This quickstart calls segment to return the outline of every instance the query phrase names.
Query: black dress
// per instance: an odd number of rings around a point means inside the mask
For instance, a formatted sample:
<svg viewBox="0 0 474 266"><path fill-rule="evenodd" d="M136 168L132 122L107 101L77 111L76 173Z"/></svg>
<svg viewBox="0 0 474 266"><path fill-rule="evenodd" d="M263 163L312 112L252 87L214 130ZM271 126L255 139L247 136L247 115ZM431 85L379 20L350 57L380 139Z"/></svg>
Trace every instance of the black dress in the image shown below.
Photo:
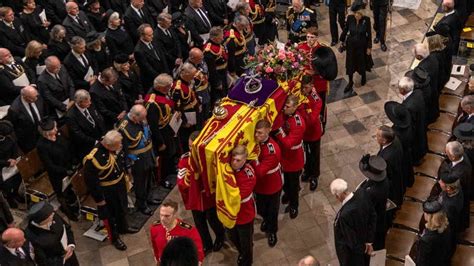
<svg viewBox="0 0 474 266"><path fill-rule="evenodd" d="M23 24L28 30L29 31L32 38L33 39L45 44L48 43L49 39L49 33L47 29L43 25L43 23L39 15L43 10L42 6L37 6L33 12L29 14L27 14L23 12L21 13L20 18Z"/></svg>
<svg viewBox="0 0 474 266"><path fill-rule="evenodd" d="M105 36L107 47L109 48L112 59L116 55L120 54L124 54L129 55L133 53L134 49L134 44L129 34L122 26L116 29L112 29L108 28L105 32Z"/></svg>
<svg viewBox="0 0 474 266"><path fill-rule="evenodd" d="M450 249L451 251L450 240L451 238L449 229L447 228L441 233L427 229L425 229L418 241L418 246L416 260L416 265L421 266L445 266L450 265Z"/></svg>
<svg viewBox="0 0 474 266"><path fill-rule="evenodd" d="M367 49L372 47L371 38L371 22L369 17L364 16L360 19L359 23L357 23L354 15L348 15L346 23L340 38L341 42L345 43L347 51L346 58L346 73L351 76L354 72L358 72L359 74L364 75L366 70L371 68L368 61Z"/></svg>
<svg viewBox="0 0 474 266"><path fill-rule="evenodd" d="M47 52L47 56L56 56L62 62L64 59L69 53L71 49L70 45L64 40L60 42L54 40L50 40L48 44Z"/></svg>
<svg viewBox="0 0 474 266"><path fill-rule="evenodd" d="M98 71L100 72L104 70L106 68L111 66L112 65L112 61L110 55L105 46L104 44L99 51L92 49L89 50L90 55L96 60L98 67Z"/></svg>
<svg viewBox="0 0 474 266"><path fill-rule="evenodd" d="M118 83L120 86L125 97L128 106L132 106L135 105L135 100L137 100L139 95L144 96L144 91L140 80L138 75L133 71L130 70L128 73L128 76L121 72L119 72Z"/></svg>

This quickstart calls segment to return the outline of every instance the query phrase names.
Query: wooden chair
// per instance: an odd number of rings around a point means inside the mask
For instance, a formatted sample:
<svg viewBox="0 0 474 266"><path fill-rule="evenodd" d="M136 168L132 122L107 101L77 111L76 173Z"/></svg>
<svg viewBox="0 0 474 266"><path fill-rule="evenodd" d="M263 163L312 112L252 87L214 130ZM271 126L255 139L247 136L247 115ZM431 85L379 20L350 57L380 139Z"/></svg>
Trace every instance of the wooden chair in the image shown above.
<svg viewBox="0 0 474 266"><path fill-rule="evenodd" d="M387 258L388 258L404 262L406 254L409 255L413 244L416 242L417 234L411 231L395 228L390 228L387 233L386 238L385 245L387 252Z"/></svg>
<svg viewBox="0 0 474 266"><path fill-rule="evenodd" d="M419 226L421 217L423 214L422 204L418 202L410 201L404 201L400 209L396 212L394 221L393 222L395 226L402 228L413 231L413 232L418 233L419 231Z"/></svg>
<svg viewBox="0 0 474 266"><path fill-rule="evenodd" d="M452 258L451 263L451 265L462 266L470 266L474 265L474 247L472 246L461 245L457 245L455 253Z"/></svg>
<svg viewBox="0 0 474 266"><path fill-rule="evenodd" d="M437 178L438 170L440 166L444 159L443 157L438 155L427 153L423 159L423 163L421 165L414 167L415 174L421 174L429 176L433 178Z"/></svg>
<svg viewBox="0 0 474 266"><path fill-rule="evenodd" d="M459 104L461 100L459 97L451 95L441 95L439 98L439 107L441 111L445 112L450 113L453 115L457 115Z"/></svg>
<svg viewBox="0 0 474 266"><path fill-rule="evenodd" d="M92 197L88 192L83 173L83 169L79 169L73 176L71 182L72 187L79 199L81 212L85 215L87 220L93 220L98 216L97 209L97 205Z"/></svg>
<svg viewBox="0 0 474 266"><path fill-rule="evenodd" d="M427 132L428 143L428 147L431 152L444 156L445 152L445 147L451 136L444 133L430 130Z"/></svg>
<svg viewBox="0 0 474 266"><path fill-rule="evenodd" d="M433 186L437 183L435 182L437 181L430 177L419 175L415 175L415 181L412 187L406 189L405 196L406 197L414 200L419 202L423 202L427 200L431 193Z"/></svg>
<svg viewBox="0 0 474 266"><path fill-rule="evenodd" d="M467 83L468 82L462 81L461 83L455 91L451 90L445 87L443 88L441 92L442 94L451 95L456 96L454 97L462 98L465 94ZM461 77L457 76L458 79Z"/></svg>
<svg viewBox="0 0 474 266"><path fill-rule="evenodd" d="M440 113L440 115L436 121L428 126L429 129L434 130L438 130L450 135L452 134L452 127L456 118L456 117L448 113Z"/></svg>
<svg viewBox="0 0 474 266"><path fill-rule="evenodd" d="M51 198L54 194L54 191L50 182L47 172L44 171L44 168L36 149L35 149L22 156L17 165L21 176L25 184L26 189L26 193L30 198L32 202L37 202Z"/></svg>

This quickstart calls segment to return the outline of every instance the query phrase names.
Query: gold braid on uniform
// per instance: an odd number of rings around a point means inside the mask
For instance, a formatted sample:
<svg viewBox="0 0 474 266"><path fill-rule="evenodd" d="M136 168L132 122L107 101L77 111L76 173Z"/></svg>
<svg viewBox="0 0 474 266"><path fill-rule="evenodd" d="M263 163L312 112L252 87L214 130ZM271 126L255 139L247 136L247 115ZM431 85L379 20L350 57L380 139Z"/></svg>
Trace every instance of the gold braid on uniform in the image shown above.
<svg viewBox="0 0 474 266"><path fill-rule="evenodd" d="M126 136L132 143L128 148L132 148L132 149L138 146L139 142L143 135L143 132L141 131L140 130L136 137L132 137L126 129L127 124L128 126L128 122L127 120L123 120L120 124L118 128L118 130L122 131Z"/></svg>
<svg viewBox="0 0 474 266"><path fill-rule="evenodd" d="M100 178L99 176L99 179L103 179L109 176L112 171L113 171L115 164L116 166L116 161L115 156L112 156L109 152L109 158L106 163L105 165L101 165L97 160L95 157L95 154L98 150L98 148L94 148L89 154L84 157L83 162L84 166L87 161L91 161L91 162L94 166L96 169L100 170L99 175L103 175L102 174L104 171L109 170L107 174L104 177Z"/></svg>
<svg viewBox="0 0 474 266"><path fill-rule="evenodd" d="M146 107L147 111L149 107L152 103L153 104L158 108L160 114L159 121L159 128L161 129L165 127L169 122L171 118L171 108L167 105L165 105L165 112L163 112L163 111L158 103L155 102L155 98L156 94L151 94L147 105Z"/></svg>
<svg viewBox="0 0 474 266"><path fill-rule="evenodd" d="M15 64L15 68L16 67L20 70L18 71L14 71L6 70L10 73L16 78L17 78L24 74L25 72L25 71L22 65L18 64ZM3 65L2 68L4 68Z"/></svg>

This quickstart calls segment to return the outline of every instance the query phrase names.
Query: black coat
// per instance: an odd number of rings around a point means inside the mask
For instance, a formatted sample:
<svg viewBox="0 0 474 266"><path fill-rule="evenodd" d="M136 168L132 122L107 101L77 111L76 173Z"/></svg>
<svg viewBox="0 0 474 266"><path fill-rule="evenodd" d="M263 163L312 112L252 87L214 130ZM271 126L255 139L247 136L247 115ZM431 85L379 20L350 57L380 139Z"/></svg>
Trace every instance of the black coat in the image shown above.
<svg viewBox="0 0 474 266"><path fill-rule="evenodd" d="M64 0L48 0L45 5L46 15L48 19L51 23L52 25L50 26L53 26L57 24L62 24L63 20L67 17L67 13Z"/></svg>
<svg viewBox="0 0 474 266"><path fill-rule="evenodd" d="M447 216L449 223L449 228L451 232L451 239L450 243L451 247L456 247L457 234L461 232L462 214L462 208L464 199L462 191L460 191L455 195L451 196L451 197L447 195L447 193L443 191L439 196L438 201L440 201Z"/></svg>
<svg viewBox="0 0 474 266"><path fill-rule="evenodd" d="M36 125L24 106L21 101L20 96L13 101L8 111L7 119L12 122L19 147L25 153L30 151L37 146L36 144L39 137L38 126ZM37 101L35 103L39 113L41 119L47 114L43 99L39 94Z"/></svg>
<svg viewBox="0 0 474 266"><path fill-rule="evenodd" d="M48 29L43 26L43 23L39 15L43 10L42 6L37 6L33 12L29 14L23 13L20 15L20 19L21 19L23 24L26 28L30 34L31 38L31 39L36 40L45 44L47 44L49 40L49 33Z"/></svg>
<svg viewBox="0 0 474 266"><path fill-rule="evenodd" d="M165 54L159 46L153 43L153 47L156 53L156 56L152 49L149 49L147 45L140 40L135 47L135 58L138 65L140 69L140 74L142 83L145 88L151 88L154 80L158 75L162 73L166 73L171 74L166 58Z"/></svg>
<svg viewBox="0 0 474 266"><path fill-rule="evenodd" d="M430 52L430 56L431 54L438 62L439 70L439 74L438 87L440 93L444 86L449 79L452 68L450 61L446 61L447 59L446 52L442 51L434 51Z"/></svg>
<svg viewBox="0 0 474 266"><path fill-rule="evenodd" d="M200 36L200 34L204 34L209 33L210 29L210 26L203 22L201 18L194 9L189 6L188 5L185 9L184 13L186 16L186 24L190 31L193 36L194 37L192 38L197 40L195 44L197 46L201 46L204 42L204 41ZM209 16L207 12L204 8L203 8L200 9L204 12L210 22L210 20Z"/></svg>
<svg viewBox="0 0 474 266"><path fill-rule="evenodd" d="M0 193L0 234L3 233L14 220L8 204L6 199L4 198L2 193ZM0 256L0 265L3 265L3 262L1 262L1 258L4 256ZM2 248L1 245L0 248Z"/></svg>
<svg viewBox="0 0 474 266"><path fill-rule="evenodd" d="M447 16L443 16L434 27L435 31L438 31L438 28L443 24L447 25L447 28L449 28L449 34L451 39L453 43L453 45L451 48L451 53L452 55L454 51L457 51L457 47L459 46L460 36L461 31L463 26L461 20L461 18L457 12L455 11L454 13Z"/></svg>
<svg viewBox="0 0 474 266"><path fill-rule="evenodd" d="M208 13L207 15L213 26L224 26L224 19L229 19L229 10L227 6L227 1L223 0L203 0L203 4Z"/></svg>
<svg viewBox="0 0 474 266"><path fill-rule="evenodd" d="M79 21L79 23L74 20L73 18L68 15L65 18L62 23L62 24L66 29L66 38L71 41L71 38L75 36L79 36L86 39L87 33L91 32L96 31L93 25L88 19L86 15L83 11L79 11L77 17Z"/></svg>
<svg viewBox="0 0 474 266"><path fill-rule="evenodd" d="M4 167L9 167L10 165L11 164L7 161L10 159L17 159L19 155L18 149L15 138L11 136L7 136L2 140L0 142L0 170ZM2 174L0 171L0 189L4 183Z"/></svg>
<svg viewBox="0 0 474 266"><path fill-rule="evenodd" d="M26 240L24 244L22 245L22 249L25 254L25 259L21 259L21 258L17 256L12 254L6 247L2 246L0 246L0 265L5 266L36 266L36 264L34 260L31 256L31 252L32 253L34 254L34 250L32 245L30 241Z"/></svg>
<svg viewBox="0 0 474 266"><path fill-rule="evenodd" d="M133 9L129 6L125 12L123 19L124 19L124 24L125 28L131 37L134 43L136 43L139 39L139 35L137 30L139 26L146 23L153 27L155 27L156 24L146 8L142 8L142 11L144 15L142 18Z"/></svg>
<svg viewBox="0 0 474 266"><path fill-rule="evenodd" d="M107 26L107 16L105 16L101 15L105 12L103 8L101 7L100 11L98 13L94 13L89 10L85 10L87 11L85 12L88 19L93 26L96 30L98 32L103 32L106 30Z"/></svg>
<svg viewBox="0 0 474 266"><path fill-rule="evenodd" d="M162 50L167 52L165 54L169 69L175 69L175 62L177 58L182 58L181 48L180 45L176 45L179 43L179 38L175 32L170 28L168 30L171 36L166 35L161 28L157 27L154 31L154 35L153 42L159 46Z"/></svg>
<svg viewBox="0 0 474 266"><path fill-rule="evenodd" d="M376 214L374 209L368 197L363 190L358 190L354 195L347 203L342 206L336 216L334 224L334 237L337 257L341 266L354 265L364 265L364 259L365 243L373 243L375 238Z"/></svg>
<svg viewBox="0 0 474 266"><path fill-rule="evenodd" d="M65 251L61 243L61 240L64 230L66 231L67 240L67 244L75 244L74 236L71 227L59 215L55 214L53 219L53 223L50 228L50 230L39 228L29 223L25 231L26 238L30 239L35 251L35 260L39 266L78 265L77 260L74 254L64 265L63 263L63 256L65 255Z"/></svg>
<svg viewBox="0 0 474 266"><path fill-rule="evenodd" d="M102 83L98 81L91 86L90 92L92 101L97 110L102 116L105 122L106 130L112 129L115 123L118 122L117 116L122 112L128 110L125 98L119 86L115 85L112 90L108 90Z"/></svg>
<svg viewBox="0 0 474 266"><path fill-rule="evenodd" d="M117 0L101 0L101 6L103 6L106 10L110 9L115 11L119 13L121 17L122 17L126 10L128 6L129 1Z"/></svg>
<svg viewBox="0 0 474 266"><path fill-rule="evenodd" d="M431 90L431 81L429 76L427 76L426 79L422 79L418 77L414 79L414 88L415 90L419 90L422 92L425 105L425 124L427 125L433 123L437 119L439 115L439 111L434 108L433 98ZM419 66L417 66L418 70L423 72L427 74L426 70L422 68ZM435 101L439 102L437 96Z"/></svg>
<svg viewBox="0 0 474 266"><path fill-rule="evenodd" d="M132 106L135 105L135 100L138 100L139 96L144 96L144 89L142 85L141 81L139 77L134 71L130 70L128 73L128 76L121 72L117 72L119 73L118 83L120 86L125 97L128 106Z"/></svg>
<svg viewBox="0 0 474 266"><path fill-rule="evenodd" d="M346 71L348 75L352 74L356 71L361 74L365 73L368 64L367 59L367 49L372 47L371 28L371 22L369 17L365 16L357 23L354 15L349 15L347 18L346 23L340 38L341 42L345 42L347 54L346 57Z"/></svg>
<svg viewBox="0 0 474 266"><path fill-rule="evenodd" d="M412 153L412 159L415 163L421 160L424 156L428 150L427 138L426 129L425 111L426 109L423 97L423 93L419 90L413 90L412 94L405 99L402 104L409 110L411 116L414 139Z"/></svg>
<svg viewBox="0 0 474 266"><path fill-rule="evenodd" d="M48 44L47 53L48 56L56 56L62 62L63 62L66 56L70 53L71 49L70 45L64 40L63 42L59 42L51 39Z"/></svg>
<svg viewBox="0 0 474 266"><path fill-rule="evenodd" d="M75 104L68 112L66 118L66 124L68 125L69 131L70 139L73 145L79 160L82 161L82 158L90 152L95 144L106 132L105 124L102 117L92 105L88 109L88 111L92 117L95 123L95 125L89 122L85 116L81 112Z"/></svg>
<svg viewBox="0 0 474 266"><path fill-rule="evenodd" d="M434 54L430 54L430 55L419 62L418 66L422 68L427 71L430 78L430 83L432 90L433 95L439 96L439 91L443 90L438 86L440 86L439 67L439 63L435 55Z"/></svg>
<svg viewBox="0 0 474 266"><path fill-rule="evenodd" d="M148 11L151 16L153 20L153 21L157 21L157 18L160 13L162 13L163 9L167 6L168 6L168 0L145 0L145 6L148 10Z"/></svg>
<svg viewBox="0 0 474 266"><path fill-rule="evenodd" d="M97 51L93 49L89 49L88 51L92 58L94 58L97 65L96 65L98 73L102 72L105 69L111 66L112 66L113 62L113 58L112 58L108 49L104 43L99 51Z"/></svg>
<svg viewBox="0 0 474 266"><path fill-rule="evenodd" d="M98 73L98 68L96 59L87 51L84 54L88 62L87 66L82 65L82 64L75 56L71 51L66 57L63 62L63 63L67 70L73 82L74 86L76 90L80 89L84 89L89 90L90 86L89 82L85 81L84 78L88 71L88 67L91 67L95 75L99 74Z"/></svg>
<svg viewBox="0 0 474 266"><path fill-rule="evenodd" d="M105 36L107 47L109 48L110 54L112 58L119 54L124 54L129 55L133 53L134 47L134 43L128 33L122 26L114 30L107 27Z"/></svg>
<svg viewBox="0 0 474 266"><path fill-rule="evenodd" d="M25 54L25 50L26 46L31 39L31 36L27 29L23 24L20 19L16 19L13 21L14 29L8 26L2 21L0 24L0 33L2 37L2 47L9 49L13 56L18 56L23 57Z"/></svg>
<svg viewBox="0 0 474 266"><path fill-rule="evenodd" d="M448 227L442 232L444 233L440 233L427 229L425 229L418 241L418 246L417 250L416 263L417 266L446 266L450 265L450 251L452 248L450 244L451 234Z"/></svg>
<svg viewBox="0 0 474 266"><path fill-rule="evenodd" d="M12 81L21 76L8 66L4 65L0 65L0 106L5 105L10 105L15 98L20 95L20 92L23 87L21 86L16 86ZM21 58L15 57L15 66L21 70L22 68L28 79L31 85L36 83L36 76L35 72L22 62Z"/></svg>
<svg viewBox="0 0 474 266"><path fill-rule="evenodd" d="M55 115L55 109L65 113L67 105L63 103L66 99L74 100L74 95L75 91L72 80L65 68L61 68L58 74L60 80L57 79L50 74L46 70L39 76L38 81L38 88L40 93L44 99L47 106L51 115Z"/></svg>
<svg viewBox="0 0 474 266"><path fill-rule="evenodd" d="M382 157L386 161L387 167L387 177L390 186L388 199L389 197L397 206L401 205L403 201L403 197L405 190L405 183L406 183L403 169L403 148L400 142L396 136L393 141L389 146L385 148L380 150L377 155Z"/></svg>

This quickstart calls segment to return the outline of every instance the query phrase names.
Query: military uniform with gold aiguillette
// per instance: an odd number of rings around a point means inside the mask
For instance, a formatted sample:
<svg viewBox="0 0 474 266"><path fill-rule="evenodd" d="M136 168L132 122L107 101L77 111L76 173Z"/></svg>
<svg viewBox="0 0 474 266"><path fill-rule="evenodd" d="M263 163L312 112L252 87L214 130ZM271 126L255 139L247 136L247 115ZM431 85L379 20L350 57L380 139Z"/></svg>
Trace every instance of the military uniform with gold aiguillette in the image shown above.
<svg viewBox="0 0 474 266"><path fill-rule="evenodd" d="M246 40L244 34L237 29L233 26L229 30L224 31L224 45L226 46L228 54L228 70L230 73L234 73L238 76L244 73L244 69L245 65L244 58L247 53Z"/></svg>
<svg viewBox="0 0 474 266"><path fill-rule="evenodd" d="M204 45L204 59L207 63L209 74L209 82L211 90L211 105L213 105L217 99L224 98L227 94L227 51L225 46L221 44L216 43L210 40Z"/></svg>
<svg viewBox="0 0 474 266"><path fill-rule="evenodd" d="M289 39L292 43L298 43L306 39L306 32L309 27L318 27L316 13L312 10L308 8L303 8L302 12L296 12L293 7L290 7L287 12L286 16L287 22L287 27Z"/></svg>
<svg viewBox="0 0 474 266"><path fill-rule="evenodd" d="M20 95L20 92L23 86L15 86L14 80L22 78L24 74L30 85L36 83L36 76L34 71L24 64L21 58L15 57L15 61L9 65L4 64L0 64L0 106L5 105L10 105L16 97Z"/></svg>
<svg viewBox="0 0 474 266"><path fill-rule="evenodd" d="M100 219L108 222L110 231L109 232L112 242L116 241L119 237L119 233L125 233L127 229L126 213L127 203L127 192L126 181L127 183L125 160L125 155L122 150L119 153L111 152L104 147L100 142L92 150L89 154L84 157L83 161L85 182L90 193L96 203L106 200L106 205L102 206L98 206L98 214Z"/></svg>
<svg viewBox="0 0 474 266"><path fill-rule="evenodd" d="M123 148L131 168L132 175L134 182L136 201L136 206L140 212L149 212L148 203L152 199L149 199L151 188L155 164L155 158L153 154L151 132L148 124L142 123L136 123L130 119L128 115L119 123L118 129L123 137Z"/></svg>
<svg viewBox="0 0 474 266"><path fill-rule="evenodd" d="M190 61L186 61L195 66L198 71L197 72L194 78L194 88L196 96L199 100L201 107L201 111L197 115L197 125L198 129L202 128L204 123L210 116L210 107L211 99L209 91L209 72L207 64L204 60L199 64L195 64Z"/></svg>

